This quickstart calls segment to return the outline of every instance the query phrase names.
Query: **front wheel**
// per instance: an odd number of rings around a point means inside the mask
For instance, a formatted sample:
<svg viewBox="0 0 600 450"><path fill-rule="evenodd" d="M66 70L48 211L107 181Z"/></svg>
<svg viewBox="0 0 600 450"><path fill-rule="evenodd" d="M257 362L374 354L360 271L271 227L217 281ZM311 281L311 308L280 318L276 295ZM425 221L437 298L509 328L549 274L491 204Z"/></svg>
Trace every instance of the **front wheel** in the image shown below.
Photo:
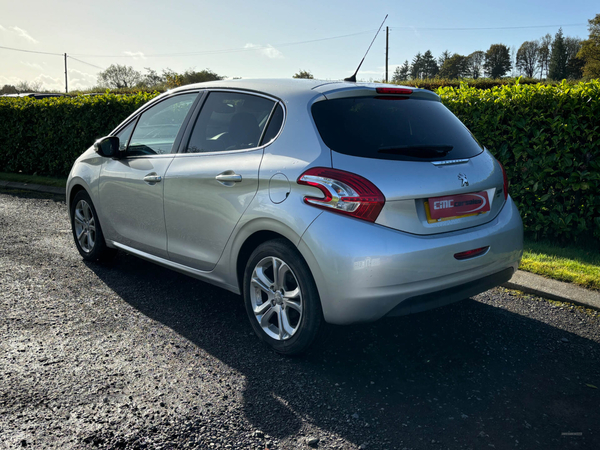
<svg viewBox="0 0 600 450"><path fill-rule="evenodd" d="M246 266L243 285L246 310L255 333L278 353L292 355L304 353L323 332L325 326L318 292L311 273L306 263L296 249L284 239L278 239L261 244L251 255Z"/></svg>
<svg viewBox="0 0 600 450"><path fill-rule="evenodd" d="M83 259L89 261L108 261L113 258L117 250L107 247L104 238L96 212L90 197L86 191L79 191L75 196L71 205L71 220L72 230L76 246Z"/></svg>

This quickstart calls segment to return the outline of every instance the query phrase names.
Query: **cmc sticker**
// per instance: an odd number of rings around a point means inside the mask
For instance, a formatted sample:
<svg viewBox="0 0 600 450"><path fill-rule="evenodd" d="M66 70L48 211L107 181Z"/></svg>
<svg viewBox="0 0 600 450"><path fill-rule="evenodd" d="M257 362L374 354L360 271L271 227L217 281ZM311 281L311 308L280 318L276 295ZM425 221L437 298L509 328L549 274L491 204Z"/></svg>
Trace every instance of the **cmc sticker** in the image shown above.
<svg viewBox="0 0 600 450"><path fill-rule="evenodd" d="M436 219L466 215L476 213L482 213L490 211L489 199L486 191L476 193L462 194L442 197L428 198L431 219Z"/></svg>

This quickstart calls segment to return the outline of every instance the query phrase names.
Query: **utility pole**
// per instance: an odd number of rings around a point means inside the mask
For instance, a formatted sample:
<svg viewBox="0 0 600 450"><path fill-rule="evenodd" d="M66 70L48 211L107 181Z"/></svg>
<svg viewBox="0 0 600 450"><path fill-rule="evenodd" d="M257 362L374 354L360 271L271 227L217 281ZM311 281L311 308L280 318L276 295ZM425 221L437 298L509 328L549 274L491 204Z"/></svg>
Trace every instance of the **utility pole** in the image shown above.
<svg viewBox="0 0 600 450"><path fill-rule="evenodd" d="M385 71L385 81L387 84L388 80L388 65L389 45L389 27L386 26L386 52Z"/></svg>
<svg viewBox="0 0 600 450"><path fill-rule="evenodd" d="M68 86L67 69L67 53L64 53L64 57L65 73L65 90L67 94L68 92Z"/></svg>

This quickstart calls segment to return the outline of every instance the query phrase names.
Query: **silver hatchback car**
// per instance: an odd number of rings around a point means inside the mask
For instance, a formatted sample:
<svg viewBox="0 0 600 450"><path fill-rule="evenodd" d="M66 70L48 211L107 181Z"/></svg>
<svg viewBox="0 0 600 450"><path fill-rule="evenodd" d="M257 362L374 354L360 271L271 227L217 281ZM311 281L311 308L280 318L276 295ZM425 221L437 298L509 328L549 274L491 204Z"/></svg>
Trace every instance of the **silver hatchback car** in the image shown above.
<svg viewBox="0 0 600 450"><path fill-rule="evenodd" d="M520 214L508 194L508 181L501 165L431 91L390 85L308 80L228 80L186 86L167 92L145 105L78 158L68 178L67 198L76 246L85 260L102 260L110 257L119 249L242 295L254 332L280 354L302 353L319 337L326 324L349 324L424 311L475 295L510 279L521 259L523 229Z"/></svg>

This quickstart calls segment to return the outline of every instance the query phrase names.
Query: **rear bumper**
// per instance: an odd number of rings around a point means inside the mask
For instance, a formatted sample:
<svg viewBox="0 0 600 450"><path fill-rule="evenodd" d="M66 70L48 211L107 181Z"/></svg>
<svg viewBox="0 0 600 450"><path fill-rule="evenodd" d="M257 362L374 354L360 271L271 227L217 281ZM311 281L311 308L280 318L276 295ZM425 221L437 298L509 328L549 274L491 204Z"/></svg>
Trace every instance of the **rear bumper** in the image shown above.
<svg viewBox="0 0 600 450"><path fill-rule="evenodd" d="M387 315L402 315L422 311L470 297L507 281L517 269L522 254L523 240L523 225L517 209L510 198L495 219L486 224L459 231L434 235L414 235L330 213L322 213L306 231L298 247L311 269L320 294L325 320L330 323L339 324L373 321ZM475 258L459 261L454 258L454 254L486 246L490 247L488 252Z"/></svg>
<svg viewBox="0 0 600 450"><path fill-rule="evenodd" d="M404 300L385 315L391 317L407 315L425 311L454 303L480 293L504 283L511 279L515 270L511 267L502 271L479 279L474 281L442 290L427 294L418 295Z"/></svg>

